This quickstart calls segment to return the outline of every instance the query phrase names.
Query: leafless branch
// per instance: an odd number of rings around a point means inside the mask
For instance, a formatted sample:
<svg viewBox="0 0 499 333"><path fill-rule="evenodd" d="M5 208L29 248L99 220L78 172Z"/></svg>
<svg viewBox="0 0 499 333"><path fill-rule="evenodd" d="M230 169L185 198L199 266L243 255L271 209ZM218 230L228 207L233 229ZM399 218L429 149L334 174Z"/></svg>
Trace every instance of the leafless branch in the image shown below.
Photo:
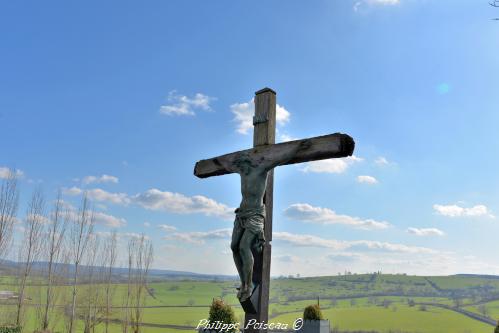
<svg viewBox="0 0 499 333"><path fill-rule="evenodd" d="M78 278L80 265L88 245L89 241L93 234L94 220L93 212L89 211L89 204L87 195L85 192L80 209L77 215L72 218L70 232L70 247L73 266L74 264L72 299L70 307L69 333L74 333L75 328L76 308L78 285Z"/></svg>
<svg viewBox="0 0 499 333"><path fill-rule="evenodd" d="M42 242L43 226L47 219L44 214L44 200L43 195L40 189L36 189L33 194L31 199L28 205L28 209L26 214L25 229L23 241L20 247L19 262L23 264L23 267L19 277L19 288L17 306L16 325L21 326L22 325L24 306L26 295L26 288L29 276L30 276L33 262L38 259L40 255Z"/></svg>
<svg viewBox="0 0 499 333"><path fill-rule="evenodd" d="M18 206L19 194L17 186L17 180L15 172L10 171L6 179L3 180L0 189L0 259L6 255L9 249L11 243L13 230L16 219L17 210Z"/></svg>

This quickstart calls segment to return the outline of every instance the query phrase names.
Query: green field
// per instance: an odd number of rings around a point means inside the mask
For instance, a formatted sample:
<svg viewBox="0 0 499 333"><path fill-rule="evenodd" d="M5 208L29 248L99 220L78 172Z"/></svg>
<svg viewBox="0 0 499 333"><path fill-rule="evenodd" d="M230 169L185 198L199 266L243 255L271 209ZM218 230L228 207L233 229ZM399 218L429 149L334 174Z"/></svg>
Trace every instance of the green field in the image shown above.
<svg viewBox="0 0 499 333"><path fill-rule="evenodd" d="M386 332L393 330L416 333L480 333L493 332L494 326L457 311L462 309L479 315L486 306L489 319L499 319L499 278L461 276L439 277L425 277L393 275L366 274L328 277L273 279L271 283L270 306L270 321L290 324L302 315L304 307L319 301L325 317L331 321L331 328L336 327L341 331L354 330L373 330L379 332ZM147 297L142 319L143 331L153 333L160 332L181 333L194 328L201 319L207 318L209 305L214 298L222 298L234 307L237 316L242 322L243 313L235 297L236 281L196 281L188 280L180 281L167 280L151 282L148 286L149 293ZM39 314L37 304L42 303L44 299L44 286L29 286L28 293L30 300L27 312L24 332L34 332ZM112 301L114 308L110 319L117 320L111 324L111 332L122 332L119 322L123 317L124 310L121 308L127 289L125 284L113 284L114 292ZM14 310L12 305L0 304L0 319L7 323ZM60 304L67 304L71 290L69 286L58 286ZM12 277L0 277L0 290L15 290ZM90 290L102 289L104 285L81 285L79 293L82 300ZM56 331L65 332L62 308L56 311L61 318L55 328ZM104 327L101 323L94 332L101 333ZM80 319L77 332L83 332L83 325ZM147 325L159 325L164 327L152 327Z"/></svg>

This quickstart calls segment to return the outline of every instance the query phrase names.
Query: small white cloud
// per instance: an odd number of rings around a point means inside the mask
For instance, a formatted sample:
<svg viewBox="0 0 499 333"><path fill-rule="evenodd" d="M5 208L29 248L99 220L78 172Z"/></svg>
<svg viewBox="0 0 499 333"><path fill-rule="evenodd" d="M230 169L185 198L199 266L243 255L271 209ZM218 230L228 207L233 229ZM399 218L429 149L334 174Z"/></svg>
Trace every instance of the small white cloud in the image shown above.
<svg viewBox="0 0 499 333"><path fill-rule="evenodd" d="M353 7L354 11L359 11L362 7L367 6L383 6L396 5L400 4L400 0L360 0L355 2Z"/></svg>
<svg viewBox="0 0 499 333"><path fill-rule="evenodd" d="M82 194L83 192L80 188L76 187L72 187L68 189L68 188L63 189L63 193L67 195L74 196L76 196Z"/></svg>
<svg viewBox="0 0 499 333"><path fill-rule="evenodd" d="M343 263L352 262L360 260L364 258L364 255L358 253L344 252L340 252L342 253L337 253L331 254L327 256L328 259L334 262L339 262Z"/></svg>
<svg viewBox="0 0 499 333"><path fill-rule="evenodd" d="M468 208L462 207L458 205L442 205L436 204L432 206L436 213L443 216L452 217L479 217L486 216L494 219L494 215L491 214L488 208L484 205L476 205L472 207Z"/></svg>
<svg viewBox="0 0 499 333"><path fill-rule="evenodd" d="M126 233L122 233L119 235L128 238L135 239L139 239L143 236L145 240L149 240L150 239L148 235L144 235L138 233L130 232L124 232Z"/></svg>
<svg viewBox="0 0 499 333"><path fill-rule="evenodd" d="M303 172L324 173L335 173L337 174L345 172L348 168L350 166L356 163L363 161L363 159L356 156L348 156L350 157L342 158L328 159L310 162L306 163L304 167L301 169Z"/></svg>
<svg viewBox="0 0 499 333"><path fill-rule="evenodd" d="M285 109L284 107L277 104L276 107L276 120L277 124L282 126L289 122L290 120L290 116L291 116L290 112Z"/></svg>
<svg viewBox="0 0 499 333"><path fill-rule="evenodd" d="M9 169L11 168L5 167L0 167L0 179L6 179L10 176L13 175L17 178L21 178L24 176L24 172L18 169L14 170Z"/></svg>
<svg viewBox="0 0 499 333"><path fill-rule="evenodd" d="M276 256L272 256L274 257L271 259L286 263L290 263L299 262L300 260L300 258L295 256L289 255L280 255Z"/></svg>
<svg viewBox="0 0 499 333"><path fill-rule="evenodd" d="M114 204L123 205L127 205L130 203L130 199L126 193L114 193L103 190L99 188L84 190L77 187L73 187L71 188L62 190L65 195L75 196L80 195L84 193L87 193L89 199L94 201L103 202L110 202Z"/></svg>
<svg viewBox="0 0 499 333"><path fill-rule="evenodd" d="M157 226L159 227L158 228L162 229L163 231L170 232L175 231L178 229L175 227L170 225L162 224Z"/></svg>
<svg viewBox="0 0 499 333"><path fill-rule="evenodd" d="M431 236L444 236L445 234L444 232L436 228L417 228L411 227L407 229L407 232L414 235L422 237Z"/></svg>
<svg viewBox="0 0 499 333"><path fill-rule="evenodd" d="M83 178L82 182L87 185L93 183L118 183L119 181L119 179L117 177L109 175L104 174L100 176L87 176Z"/></svg>
<svg viewBox="0 0 499 333"><path fill-rule="evenodd" d="M254 99L250 100L252 101L241 103L236 103L231 105L230 108L231 112L235 115L233 120L237 125L237 132L244 135L248 134L249 130L253 128L253 118L255 111L254 103ZM276 106L276 119L277 125L282 126L290 121L290 112L283 107L278 104Z"/></svg>
<svg viewBox="0 0 499 333"><path fill-rule="evenodd" d="M143 226L147 228L151 226L152 225L148 222L144 222L143 225L145 225Z"/></svg>
<svg viewBox="0 0 499 333"><path fill-rule="evenodd" d="M233 219L234 215L233 213L234 209L229 207L214 200L200 195L189 197L179 193L174 193L165 191L161 191L157 189L150 189L131 198L133 202L147 209L154 210L162 210L181 214L200 213L210 216L216 216L228 220Z"/></svg>
<svg viewBox="0 0 499 333"><path fill-rule="evenodd" d="M304 203L291 204L283 213L289 218L300 221L309 223L324 224L322 225L339 224L348 225L360 229L368 230L377 229L384 229L390 226L389 222L382 221L378 221L371 219L361 219L357 217L353 217L346 215L341 215L328 208L316 207Z"/></svg>
<svg viewBox="0 0 499 333"><path fill-rule="evenodd" d="M366 175L361 175L357 177L357 182L359 183L363 183L372 185L373 184L377 184L378 182L378 180L374 177Z"/></svg>
<svg viewBox="0 0 499 333"><path fill-rule="evenodd" d="M211 111L212 109L210 105L210 101L216 100L216 98L205 95L201 93L196 93L193 97L189 97L184 95L178 95L175 91L171 91L168 96L168 100L169 104L160 106L160 113L166 115L190 115L192 116L196 114L195 111L198 110Z"/></svg>
<svg viewBox="0 0 499 333"><path fill-rule="evenodd" d="M181 232L174 233L168 236L164 237L165 240L173 240L199 245L204 244L206 240L227 239L231 237L232 233L232 229L220 229L204 232L191 232L179 233Z"/></svg>
<svg viewBox="0 0 499 333"><path fill-rule="evenodd" d="M94 212L93 215L96 224L99 224L108 227L113 228L117 228L125 226L127 223L125 219L116 217L112 215L107 214L100 212Z"/></svg>
<svg viewBox="0 0 499 333"><path fill-rule="evenodd" d="M282 142L284 142L298 140L298 138L296 138L290 135L283 133L282 134L278 134L279 140Z"/></svg>
<svg viewBox="0 0 499 333"><path fill-rule="evenodd" d="M381 166L386 166L390 164L390 163L385 157L381 156L377 158L376 159L374 162L376 165Z"/></svg>

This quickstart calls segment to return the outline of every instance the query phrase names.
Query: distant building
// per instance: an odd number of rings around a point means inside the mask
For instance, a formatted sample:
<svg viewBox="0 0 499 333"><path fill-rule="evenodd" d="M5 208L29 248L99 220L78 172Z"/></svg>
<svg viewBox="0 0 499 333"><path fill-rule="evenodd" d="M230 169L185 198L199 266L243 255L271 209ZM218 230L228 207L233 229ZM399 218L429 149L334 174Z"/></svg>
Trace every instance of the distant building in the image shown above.
<svg viewBox="0 0 499 333"><path fill-rule="evenodd" d="M13 299L17 299L18 296L17 296L15 292L11 291L0 291L0 300L6 300Z"/></svg>

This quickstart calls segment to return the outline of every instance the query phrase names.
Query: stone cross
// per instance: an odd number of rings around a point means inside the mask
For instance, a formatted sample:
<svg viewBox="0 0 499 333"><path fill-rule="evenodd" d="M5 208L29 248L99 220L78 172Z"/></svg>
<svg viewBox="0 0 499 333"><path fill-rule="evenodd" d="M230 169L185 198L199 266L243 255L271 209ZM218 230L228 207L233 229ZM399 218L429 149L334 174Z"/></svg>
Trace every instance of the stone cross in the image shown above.
<svg viewBox="0 0 499 333"><path fill-rule="evenodd" d="M352 156L355 144L354 140L346 134L337 133L303 140L298 140L275 144L276 114L276 94L271 88L265 88L255 93L255 114L253 118L254 132L254 148L236 152L205 160L198 161L195 166L194 173L198 178L204 178L238 172L241 176L243 200L239 209L249 211L245 205L251 205L255 202L262 201L262 210L250 216L250 221L242 221L244 228L252 229L250 235L255 236L250 241L254 243L259 239L262 243L258 251L253 246L250 260L253 264L249 271L253 278L249 283L251 290L245 290L244 275L241 271L240 262L235 258L236 263L242 282L241 289L238 294L242 306L245 312L245 332L255 332L266 331L263 327L248 325L254 323L268 323L268 317L271 253L272 228L273 186L273 168L279 165L284 165L331 158L338 158ZM251 170L257 170L262 177L251 176ZM233 244L235 235L242 230L237 231L235 226L233 234ZM239 221L237 214L235 224ZM262 235L257 235L260 229ZM260 185L261 191L257 190Z"/></svg>

